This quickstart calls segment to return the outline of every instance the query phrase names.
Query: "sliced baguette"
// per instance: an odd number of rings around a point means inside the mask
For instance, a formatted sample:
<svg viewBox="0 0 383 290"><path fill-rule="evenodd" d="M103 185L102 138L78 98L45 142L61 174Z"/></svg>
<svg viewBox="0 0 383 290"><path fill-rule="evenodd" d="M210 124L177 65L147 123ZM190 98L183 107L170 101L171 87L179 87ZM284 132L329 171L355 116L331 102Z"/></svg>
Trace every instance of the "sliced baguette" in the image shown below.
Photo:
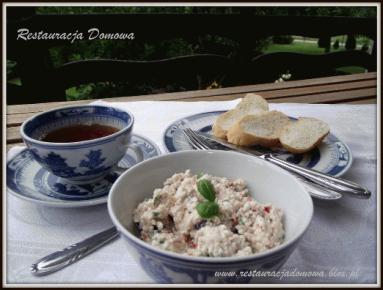
<svg viewBox="0 0 383 290"><path fill-rule="evenodd" d="M212 129L214 137L215 136L222 139L225 139L228 130L239 118L243 117L245 113L238 110L232 109L218 116L218 117L214 123Z"/></svg>
<svg viewBox="0 0 383 290"><path fill-rule="evenodd" d="M260 109L266 111L270 110L269 109L268 103L262 96L251 93L245 95L241 102L237 104L238 105L234 108L237 109L242 110L243 109L248 111L254 109L258 110Z"/></svg>
<svg viewBox="0 0 383 290"><path fill-rule="evenodd" d="M243 146L260 145L267 147L272 147L280 145L279 141L280 133L285 126L289 123L289 117L278 111L269 111L256 115L248 115L242 118L230 128L227 134L228 141L234 144Z"/></svg>
<svg viewBox="0 0 383 290"><path fill-rule="evenodd" d="M327 135L330 130L329 126L324 122L320 120L313 118L309 118L303 117L295 121L290 122L281 132L280 141L283 147L290 152L295 153L304 153L309 151L318 146Z"/></svg>
<svg viewBox="0 0 383 290"><path fill-rule="evenodd" d="M268 110L268 105L267 101L258 95L252 94L247 94L242 100L235 108L224 113L219 116L216 120L213 125L213 135L219 138L225 139L228 131L238 120L247 115L256 115L263 112Z"/></svg>

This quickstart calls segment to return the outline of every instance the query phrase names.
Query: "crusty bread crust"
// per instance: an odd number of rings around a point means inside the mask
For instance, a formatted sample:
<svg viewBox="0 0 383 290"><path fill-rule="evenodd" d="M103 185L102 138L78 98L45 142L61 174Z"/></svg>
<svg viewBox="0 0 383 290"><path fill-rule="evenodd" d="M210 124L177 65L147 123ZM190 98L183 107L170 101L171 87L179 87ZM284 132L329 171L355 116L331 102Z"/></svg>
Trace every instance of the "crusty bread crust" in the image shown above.
<svg viewBox="0 0 383 290"><path fill-rule="evenodd" d="M239 102L235 108L236 109L248 109L249 106L262 110L267 111L269 110L268 102L261 96L253 93L249 93L247 94L246 94L240 103Z"/></svg>
<svg viewBox="0 0 383 290"><path fill-rule="evenodd" d="M212 129L213 135L217 137L222 139L226 139L226 137L227 131L223 129L222 128L217 122L215 122L212 127Z"/></svg>
<svg viewBox="0 0 383 290"><path fill-rule="evenodd" d="M232 109L218 116L218 117L214 123L212 128L214 136L218 137L219 138L226 139L226 135L228 130L224 126L224 124L227 118L228 119L233 118L233 115L237 114L237 111L234 109Z"/></svg>

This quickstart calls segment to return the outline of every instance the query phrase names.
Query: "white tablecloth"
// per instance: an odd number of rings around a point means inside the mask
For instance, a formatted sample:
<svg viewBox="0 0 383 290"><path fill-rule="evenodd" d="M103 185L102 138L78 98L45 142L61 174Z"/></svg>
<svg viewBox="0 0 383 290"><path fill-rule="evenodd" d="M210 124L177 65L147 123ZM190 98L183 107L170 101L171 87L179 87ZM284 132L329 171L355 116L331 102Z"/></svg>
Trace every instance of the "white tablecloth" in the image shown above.
<svg viewBox="0 0 383 290"><path fill-rule="evenodd" d="M377 188L376 105L323 105L301 104L271 104L271 109L277 109L291 116L310 116L320 118L329 124L332 132L350 146L354 159L353 165L344 177L368 187L372 192L372 197L368 200L345 198L334 202L314 201L315 208L312 223L298 247L280 271L290 271L289 277L269 279L269 283L376 283L377 279L377 244ZM76 263L56 273L43 277L33 277L29 271L29 266L37 259L112 226L106 205L75 209L63 209L46 207L27 202L7 194L6 219L7 232L6 239L6 283L154 283L133 260L120 238ZM232 108L239 100L225 102L152 102L109 103L114 106L128 109L135 117L134 132L147 136L157 143L163 151L162 136L164 129L172 122L182 117L197 113ZM8 159L18 151L20 147L9 150Z"/></svg>

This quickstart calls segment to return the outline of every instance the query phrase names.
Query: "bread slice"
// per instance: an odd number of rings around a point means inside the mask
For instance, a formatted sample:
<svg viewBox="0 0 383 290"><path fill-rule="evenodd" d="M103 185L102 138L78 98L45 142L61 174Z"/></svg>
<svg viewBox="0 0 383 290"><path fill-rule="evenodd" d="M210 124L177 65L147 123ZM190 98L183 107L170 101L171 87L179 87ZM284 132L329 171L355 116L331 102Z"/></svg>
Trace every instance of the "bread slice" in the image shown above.
<svg viewBox="0 0 383 290"><path fill-rule="evenodd" d="M228 131L238 120L247 115L256 115L263 112L268 110L268 105L267 101L258 95L252 94L247 94L242 100L235 108L224 113L219 116L214 123L212 128L214 136L220 138L225 139Z"/></svg>
<svg viewBox="0 0 383 290"><path fill-rule="evenodd" d="M304 153L309 151L318 146L327 135L330 130L329 126L324 122L320 120L314 118L302 117L296 121L292 121L283 129L281 133L280 140L282 146L290 152L295 153Z"/></svg>
<svg viewBox="0 0 383 290"><path fill-rule="evenodd" d="M239 102L235 108L235 109L244 110L249 110L251 111L253 109L257 110L262 109L260 110L268 111L269 109L268 103L262 96L251 93L248 94L246 94L240 103Z"/></svg>
<svg viewBox="0 0 383 290"><path fill-rule="evenodd" d="M222 139L225 139L226 137L227 132L229 129L239 118L243 117L246 113L246 112L239 111L241 110L232 109L218 116L218 117L214 123L212 129L214 137L215 136Z"/></svg>
<svg viewBox="0 0 383 290"><path fill-rule="evenodd" d="M279 140L280 134L283 128L290 122L288 117L279 111L268 111L257 115L248 115L242 118L230 128L227 134L228 141L233 144L245 146L256 145L261 145L267 147L272 147L280 145Z"/></svg>

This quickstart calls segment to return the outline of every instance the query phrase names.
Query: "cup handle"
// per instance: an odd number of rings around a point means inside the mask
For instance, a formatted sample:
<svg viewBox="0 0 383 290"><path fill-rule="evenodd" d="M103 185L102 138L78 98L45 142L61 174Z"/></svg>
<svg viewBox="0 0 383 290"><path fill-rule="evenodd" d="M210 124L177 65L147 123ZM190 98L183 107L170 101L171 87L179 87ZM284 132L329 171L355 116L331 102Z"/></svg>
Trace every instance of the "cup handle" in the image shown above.
<svg viewBox="0 0 383 290"><path fill-rule="evenodd" d="M144 160L144 155L142 149L138 146L134 144L129 144L127 147L127 149L129 149L133 150L136 155L137 159L137 163L138 163ZM128 169L130 168L128 167L122 167L117 164L117 165L114 166L113 170L119 174L121 174Z"/></svg>
<svg viewBox="0 0 383 290"><path fill-rule="evenodd" d="M138 146L134 144L130 144L129 146L128 144L128 148L132 149L135 153L137 158L137 163L138 163L144 160L144 155L142 149Z"/></svg>

